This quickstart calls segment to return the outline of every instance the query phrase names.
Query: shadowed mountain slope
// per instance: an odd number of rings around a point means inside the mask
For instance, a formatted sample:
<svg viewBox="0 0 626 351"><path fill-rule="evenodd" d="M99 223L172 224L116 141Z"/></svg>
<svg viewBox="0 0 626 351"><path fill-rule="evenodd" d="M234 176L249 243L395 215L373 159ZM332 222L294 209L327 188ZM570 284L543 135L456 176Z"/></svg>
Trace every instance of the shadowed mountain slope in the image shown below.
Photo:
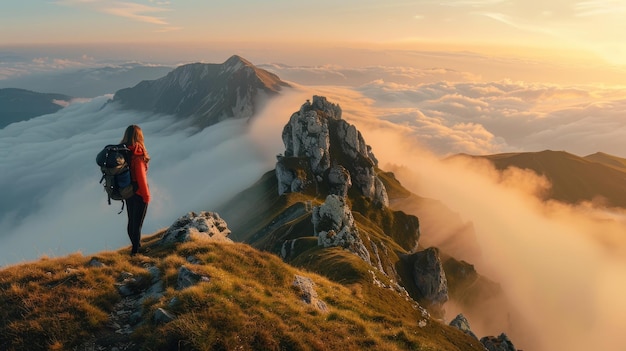
<svg viewBox="0 0 626 351"><path fill-rule="evenodd" d="M131 88L122 89L116 92L113 101L119 103L126 108L136 110L175 115L183 118L192 117L198 126L202 128L216 123L227 118L251 118L259 108L258 104L263 102L264 98L270 97L289 85L272 73L258 68L240 56L234 55L221 64L212 64L196 63L183 65L175 69L162 78L149 81L144 81Z"/></svg>
<svg viewBox="0 0 626 351"><path fill-rule="evenodd" d="M470 157L488 159L499 171L511 167L531 170L538 174L546 177L552 185L545 195L545 199L552 199L568 203L577 203L585 201L593 201L609 206L626 207L626 160L605 154L599 153L584 157L580 157L563 151L555 151L547 150L539 152L507 153L482 156L468 156Z"/></svg>
<svg viewBox="0 0 626 351"><path fill-rule="evenodd" d="M58 94L40 93L23 89L8 88L4 89L0 89L0 128L3 128L9 124L30 119L39 116L56 112L64 107L72 98L66 95Z"/></svg>

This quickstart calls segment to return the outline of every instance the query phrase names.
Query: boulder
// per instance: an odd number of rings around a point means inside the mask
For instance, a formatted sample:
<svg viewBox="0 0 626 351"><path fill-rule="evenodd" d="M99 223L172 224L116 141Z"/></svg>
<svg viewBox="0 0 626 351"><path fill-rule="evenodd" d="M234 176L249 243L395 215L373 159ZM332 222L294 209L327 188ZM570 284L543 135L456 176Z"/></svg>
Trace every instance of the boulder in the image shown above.
<svg viewBox="0 0 626 351"><path fill-rule="evenodd" d="M231 232L226 223L217 213L203 211L199 213L191 212L181 217L174 222L166 232L161 239L161 243L165 244L170 243L191 241L193 238L200 239L206 239L218 241L224 241L233 242L227 237Z"/></svg>
<svg viewBox="0 0 626 351"><path fill-rule="evenodd" d="M324 313L327 313L329 309L323 301L319 299L316 291L314 282L310 278L298 275L296 275L294 279L293 286L300 292L302 300L306 303L313 306L318 310Z"/></svg>
<svg viewBox="0 0 626 351"><path fill-rule="evenodd" d="M193 286L201 282L209 282L210 278L206 276L201 275L192 271L184 266L180 266L177 280L177 284L176 289L181 290Z"/></svg>

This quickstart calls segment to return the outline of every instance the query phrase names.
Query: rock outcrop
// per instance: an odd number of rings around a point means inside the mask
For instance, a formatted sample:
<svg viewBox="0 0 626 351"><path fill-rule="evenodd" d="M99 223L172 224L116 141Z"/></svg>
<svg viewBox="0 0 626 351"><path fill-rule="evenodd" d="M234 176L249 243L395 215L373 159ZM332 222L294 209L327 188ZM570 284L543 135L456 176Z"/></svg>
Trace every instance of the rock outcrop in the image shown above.
<svg viewBox="0 0 626 351"><path fill-rule="evenodd" d="M203 211L199 213L191 212L177 219L164 234L160 241L163 243L170 243L190 241L194 236L199 239L205 239L219 241L233 241L227 237L231 232L226 223L217 213Z"/></svg>
<svg viewBox="0 0 626 351"><path fill-rule="evenodd" d="M384 206L389 206L389 200L385 187L376 174L376 168L378 161L356 127L341 119L342 110L338 105L328 102L325 97L313 96L313 102L308 101L302 105L299 111L294 113L283 130L282 137L286 149L283 155L278 156L277 173L280 194L290 191L306 188L307 184L320 183L332 188L332 193L345 192L353 185L359 190L362 195L371 199L374 203ZM301 168L302 164L293 159L306 160L306 166ZM331 170L336 165L343 167Z"/></svg>
<svg viewBox="0 0 626 351"><path fill-rule="evenodd" d="M459 314L448 324L460 330L466 334L478 340L478 338L472 331L468 321L463 314Z"/></svg>
<svg viewBox="0 0 626 351"><path fill-rule="evenodd" d="M414 282L417 289L419 302L424 305L430 310L432 314L440 317L444 315L443 305L448 299L448 291L447 280L439 254L438 248L429 248L415 253L408 256L409 266L412 262L413 276Z"/></svg>

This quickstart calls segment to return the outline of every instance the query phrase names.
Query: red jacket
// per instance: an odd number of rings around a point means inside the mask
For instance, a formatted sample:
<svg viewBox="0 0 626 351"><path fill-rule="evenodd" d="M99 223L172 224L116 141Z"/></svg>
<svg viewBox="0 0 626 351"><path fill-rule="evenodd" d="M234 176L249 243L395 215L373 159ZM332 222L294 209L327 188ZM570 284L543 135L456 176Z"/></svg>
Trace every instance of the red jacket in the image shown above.
<svg viewBox="0 0 626 351"><path fill-rule="evenodd" d="M145 203L149 203L150 199L150 193L147 180L147 171L148 167L146 162L144 161L145 149L140 145L136 144L128 147L131 151L131 161L130 163L131 179L134 182L138 185L136 192L136 194L140 195Z"/></svg>

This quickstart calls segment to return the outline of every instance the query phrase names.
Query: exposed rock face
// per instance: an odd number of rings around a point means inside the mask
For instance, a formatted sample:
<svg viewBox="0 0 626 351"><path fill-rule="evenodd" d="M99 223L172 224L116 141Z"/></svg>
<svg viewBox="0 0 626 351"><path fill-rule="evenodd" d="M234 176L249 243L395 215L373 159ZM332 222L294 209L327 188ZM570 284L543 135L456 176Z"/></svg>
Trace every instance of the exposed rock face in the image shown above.
<svg viewBox="0 0 626 351"><path fill-rule="evenodd" d="M328 175L329 191L330 194L334 194L343 197L347 196L348 191L352 184L350 174L347 169L340 165L336 165L331 168Z"/></svg>
<svg viewBox="0 0 626 351"><path fill-rule="evenodd" d="M343 197L336 195L329 195L323 204L313 208L312 219L315 234L318 238L318 245L325 247L329 247L338 246L346 249L356 254L370 264L370 255L361 238L350 208L347 206Z"/></svg>
<svg viewBox="0 0 626 351"><path fill-rule="evenodd" d="M226 223L217 213L203 211L198 214L191 212L180 218L175 221L166 232L161 239L161 243L165 243L184 242L192 240L192 238L213 240L220 241L232 241L227 237L231 232Z"/></svg>
<svg viewBox="0 0 626 351"><path fill-rule="evenodd" d="M481 338L481 342L487 350L492 351L517 351L517 350L511 341L506 334L502 333L497 337L489 336Z"/></svg>
<svg viewBox="0 0 626 351"><path fill-rule="evenodd" d="M448 292L447 281L439 254L439 250L435 248L427 248L429 249L412 254L409 259L413 261L413 277L422 302L426 304L433 314L443 313L442 309L443 305L448 299Z"/></svg>
<svg viewBox="0 0 626 351"><path fill-rule="evenodd" d="M315 194L317 189L317 183L315 175L311 171L308 160L305 158L291 158L279 157L275 170L278 183L278 190L280 195L289 192L293 192L310 193Z"/></svg>
<svg viewBox="0 0 626 351"><path fill-rule="evenodd" d="M449 325L454 327L464 332L464 333L469 335L477 340L478 340L478 338L473 332L470 327L469 323L463 314L459 314L451 321Z"/></svg>
<svg viewBox="0 0 626 351"><path fill-rule="evenodd" d="M192 117L200 127L206 127L228 118L251 118L256 110L256 99L263 94L270 96L275 94L284 87L290 86L270 72L258 68L235 54L222 64L210 64L196 63L180 66L162 78L150 81L143 81L132 88L122 89L116 92L112 102L118 102L126 108L165 114L172 114L183 118Z"/></svg>
<svg viewBox="0 0 626 351"><path fill-rule="evenodd" d="M331 193L344 192L344 187L349 187L353 184L359 189L364 196L372 199L374 203L388 207L389 201L385 187L376 174L375 168L378 162L356 127L341 119L341 109L338 105L328 102L325 97L313 96L313 102L307 101L300 109L291 116L290 120L283 130L282 137L285 148L284 156L278 157L277 176L279 184L279 195L294 189L301 189L301 184L306 183L327 181L332 189ZM298 159L305 158L308 162L308 167L314 178L303 179L303 171L288 162L294 158ZM331 170L331 165L338 165L348 172L350 182L342 181L338 178L347 178L341 169Z"/></svg>

